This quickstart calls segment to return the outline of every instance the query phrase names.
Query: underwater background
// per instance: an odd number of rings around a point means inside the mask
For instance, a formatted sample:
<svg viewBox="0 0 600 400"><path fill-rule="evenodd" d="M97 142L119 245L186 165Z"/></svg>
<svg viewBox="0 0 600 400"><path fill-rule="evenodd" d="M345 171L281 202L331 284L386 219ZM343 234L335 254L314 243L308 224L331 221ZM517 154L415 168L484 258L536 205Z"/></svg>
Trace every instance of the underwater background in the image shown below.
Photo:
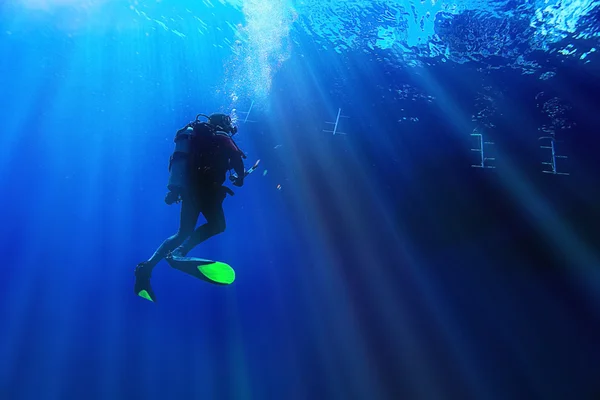
<svg viewBox="0 0 600 400"><path fill-rule="evenodd" d="M600 58L600 2L591 0L503 1L256 0L240 1L3 0L0 4L0 224L2 264L0 275L0 400L339 399L600 399ZM259 169L224 203L228 230L197 247L191 254L228 263L236 270L236 283L225 288L198 281L161 263L153 274L156 305L133 294L133 268L178 228L179 206L164 204L174 133L200 113L231 112L240 129L236 142L248 155L247 168L260 158Z"/></svg>

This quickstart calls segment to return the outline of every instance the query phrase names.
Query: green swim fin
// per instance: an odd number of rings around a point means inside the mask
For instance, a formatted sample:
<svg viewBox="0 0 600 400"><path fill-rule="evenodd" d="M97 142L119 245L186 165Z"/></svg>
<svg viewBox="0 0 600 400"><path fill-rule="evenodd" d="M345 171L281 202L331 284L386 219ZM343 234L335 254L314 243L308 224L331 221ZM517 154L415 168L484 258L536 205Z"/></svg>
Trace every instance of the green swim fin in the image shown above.
<svg viewBox="0 0 600 400"><path fill-rule="evenodd" d="M235 272L232 267L225 263L216 261L190 257L171 257L166 260L172 268L179 270L201 280L211 283L221 285L228 285L234 282L235 278Z"/></svg>
<svg viewBox="0 0 600 400"><path fill-rule="evenodd" d="M148 292L148 291L144 289L137 293L138 295L139 296L152 302L154 302L153 298L152 297Z"/></svg>
<svg viewBox="0 0 600 400"><path fill-rule="evenodd" d="M156 302L156 298L150 283L150 275L144 267L144 262L138 265L135 271L135 277L134 292L139 296L143 298L152 302Z"/></svg>

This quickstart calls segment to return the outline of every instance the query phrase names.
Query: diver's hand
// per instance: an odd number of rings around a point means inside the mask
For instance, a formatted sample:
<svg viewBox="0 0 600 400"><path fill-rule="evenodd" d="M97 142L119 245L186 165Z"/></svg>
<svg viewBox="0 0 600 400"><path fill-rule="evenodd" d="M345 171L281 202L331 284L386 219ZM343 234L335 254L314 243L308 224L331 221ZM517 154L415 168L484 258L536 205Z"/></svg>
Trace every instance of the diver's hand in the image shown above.
<svg viewBox="0 0 600 400"><path fill-rule="evenodd" d="M244 179L241 177L236 177L233 182L233 185L237 187L242 187L244 182Z"/></svg>

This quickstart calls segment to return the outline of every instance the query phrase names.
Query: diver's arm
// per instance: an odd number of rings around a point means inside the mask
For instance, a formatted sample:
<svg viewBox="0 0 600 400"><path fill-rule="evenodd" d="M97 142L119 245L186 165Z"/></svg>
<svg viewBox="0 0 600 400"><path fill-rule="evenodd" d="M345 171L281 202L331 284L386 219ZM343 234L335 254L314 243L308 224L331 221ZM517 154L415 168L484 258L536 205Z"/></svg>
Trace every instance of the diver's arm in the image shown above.
<svg viewBox="0 0 600 400"><path fill-rule="evenodd" d="M228 150L229 166L234 170L237 175L241 183L245 176L245 170L243 160L245 157L244 153L240 150L230 137L223 136L224 145Z"/></svg>
<svg viewBox="0 0 600 400"><path fill-rule="evenodd" d="M234 170L237 175L237 177L234 184L237 186L242 186L245 176L245 170L243 160L240 154L238 154L230 158L230 165Z"/></svg>

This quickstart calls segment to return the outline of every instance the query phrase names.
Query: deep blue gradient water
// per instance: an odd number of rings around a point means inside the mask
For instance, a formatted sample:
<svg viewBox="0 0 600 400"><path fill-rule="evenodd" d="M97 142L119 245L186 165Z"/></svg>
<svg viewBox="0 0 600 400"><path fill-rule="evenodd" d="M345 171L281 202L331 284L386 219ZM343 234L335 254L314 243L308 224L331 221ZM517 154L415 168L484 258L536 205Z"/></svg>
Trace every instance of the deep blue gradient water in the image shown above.
<svg viewBox="0 0 600 400"><path fill-rule="evenodd" d="M3 195L0 210L0 400L374 399L597 399L600 394L600 145L600 79L598 1L585 0L549 2L436 2L287 0L135 2L103 0L9 0L0 4L0 183ZM173 134L200 113L230 112L239 124L238 145L247 153L246 168L260 158L260 167L225 203L227 230L197 247L192 255L227 262L237 270L236 282L228 287L209 285L159 263L151 279L159 301L155 305L133 294L133 269L177 229L179 206L164 204ZM487 141L485 168L479 168L478 133ZM550 138L556 139L556 174L551 174ZM329 132L341 108L336 134Z"/></svg>

